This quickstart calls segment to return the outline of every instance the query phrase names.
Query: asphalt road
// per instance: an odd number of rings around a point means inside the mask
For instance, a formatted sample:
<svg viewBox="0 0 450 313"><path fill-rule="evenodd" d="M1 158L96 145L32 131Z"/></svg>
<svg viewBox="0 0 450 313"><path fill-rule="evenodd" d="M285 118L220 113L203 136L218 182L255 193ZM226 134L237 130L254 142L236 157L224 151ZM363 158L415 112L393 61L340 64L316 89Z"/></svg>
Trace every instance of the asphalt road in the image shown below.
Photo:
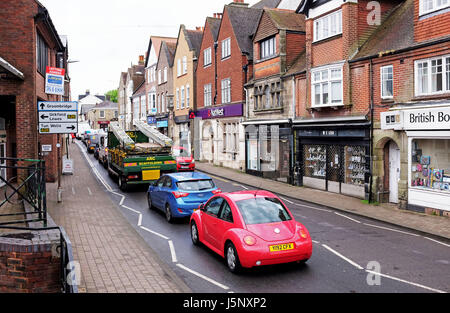
<svg viewBox="0 0 450 313"><path fill-rule="evenodd" d="M117 183L108 176L107 172L92 155L86 155L93 167L92 171L112 199L118 204L118 208L152 248L186 283L194 292L211 293L311 293L319 292L332 293L397 293L450 292L450 242L439 241L408 230L360 217L333 211L323 207L306 204L296 200L284 198L285 202L297 220L304 224L308 229L314 242L313 256L306 265L290 264L265 267L248 270L239 275L231 274L222 259L206 248L193 246L191 241L188 220L181 220L173 224L168 224L163 213L148 209L146 197L146 188L136 188L126 193L119 191ZM224 192L239 191L250 188L224 179L213 177L216 184ZM377 272L373 264L381 266L381 276L375 276L373 271Z"/></svg>

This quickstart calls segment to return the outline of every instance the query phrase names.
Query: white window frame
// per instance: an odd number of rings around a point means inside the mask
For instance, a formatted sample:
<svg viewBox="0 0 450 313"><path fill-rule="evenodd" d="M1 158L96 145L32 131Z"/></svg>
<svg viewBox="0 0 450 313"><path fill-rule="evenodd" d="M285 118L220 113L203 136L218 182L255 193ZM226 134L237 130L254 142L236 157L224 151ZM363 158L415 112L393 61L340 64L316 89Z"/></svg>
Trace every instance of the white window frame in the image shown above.
<svg viewBox="0 0 450 313"><path fill-rule="evenodd" d="M190 85L188 85L190 84L186 85L186 108L189 108L190 106Z"/></svg>
<svg viewBox="0 0 450 313"><path fill-rule="evenodd" d="M221 81L221 86L222 104L231 103L231 78L228 78Z"/></svg>
<svg viewBox="0 0 450 313"><path fill-rule="evenodd" d="M415 96L422 96L439 95L443 94L450 93L450 65L447 67L447 61L450 57L450 53L442 56L424 59L416 60L414 64L415 72ZM442 91L432 91L432 78L433 74L432 69L432 61L442 60ZM420 88L419 79L420 79L419 74L419 64L423 64L427 64L427 92L421 92L419 86ZM449 72L449 74L446 73Z"/></svg>
<svg viewBox="0 0 450 313"><path fill-rule="evenodd" d="M183 56L182 63L182 72L183 76L185 74L187 74L188 70L187 56Z"/></svg>
<svg viewBox="0 0 450 313"><path fill-rule="evenodd" d="M212 84L206 84L208 85L204 85L204 106L207 107L211 106L212 104Z"/></svg>
<svg viewBox="0 0 450 313"><path fill-rule="evenodd" d="M164 77L163 75L164 80L163 81L164 83L167 82L168 78L168 70L166 66L164 69Z"/></svg>
<svg viewBox="0 0 450 313"><path fill-rule="evenodd" d="M342 34L342 10L337 10L339 11L334 12L322 17L315 20L314 23L314 38L313 42L320 41L334 36ZM333 20L335 23L335 25L332 24ZM334 32L332 31L334 28ZM326 29L326 34L325 32Z"/></svg>
<svg viewBox="0 0 450 313"><path fill-rule="evenodd" d="M166 99L164 94L162 94L161 97L161 109L162 113L165 113L166 112L166 108L165 101Z"/></svg>
<svg viewBox="0 0 450 313"><path fill-rule="evenodd" d="M311 70L311 99L312 107L326 107L343 106L344 104L343 100L344 96L343 89L343 67L344 63L329 66L317 68ZM341 102L337 103L332 103L332 84L341 82L341 88L340 92L341 96ZM315 89L316 85L320 85L320 96L321 100L319 104L315 102L315 95L316 97ZM327 85L328 91L328 102L323 104L323 89L324 85ZM333 70L340 70L340 77L336 77L332 78L332 74ZM315 74L319 72L320 78L319 80L315 80ZM323 77L323 72L328 72L326 80Z"/></svg>
<svg viewBox="0 0 450 313"><path fill-rule="evenodd" d="M210 46L209 48L205 49L204 52L204 67L206 67L212 64L212 50Z"/></svg>
<svg viewBox="0 0 450 313"><path fill-rule="evenodd" d="M420 0L419 13L420 16L428 14L437 11L450 7L450 0ZM433 6L430 8L426 7L426 3L427 5L429 3Z"/></svg>
<svg viewBox="0 0 450 313"><path fill-rule="evenodd" d="M178 87L176 90L176 109L179 110L180 108L180 91Z"/></svg>
<svg viewBox="0 0 450 313"><path fill-rule="evenodd" d="M277 52L276 35L272 37L264 40L260 42L260 59L266 59L271 57L276 56Z"/></svg>
<svg viewBox="0 0 450 313"><path fill-rule="evenodd" d="M100 118L104 119L105 117L105 111L104 110L100 110L99 113Z"/></svg>
<svg viewBox="0 0 450 313"><path fill-rule="evenodd" d="M394 89L394 72L393 65L388 65L380 68L380 89L381 87L380 94L382 99L393 99ZM392 95L385 95L384 92L384 85L388 80L389 82L389 78L388 78L385 76L390 74L385 72L387 70L391 70L392 78L393 79L390 79L392 82Z"/></svg>
<svg viewBox="0 0 450 313"><path fill-rule="evenodd" d="M183 85L180 90L181 102L180 100L181 104L181 109L184 109L185 107L185 88Z"/></svg>
<svg viewBox="0 0 450 313"><path fill-rule="evenodd" d="M162 82L162 71L160 70L158 70L158 84L160 85Z"/></svg>
<svg viewBox="0 0 450 313"><path fill-rule="evenodd" d="M222 41L222 52L221 56L222 60L229 58L231 55L231 37L228 38Z"/></svg>

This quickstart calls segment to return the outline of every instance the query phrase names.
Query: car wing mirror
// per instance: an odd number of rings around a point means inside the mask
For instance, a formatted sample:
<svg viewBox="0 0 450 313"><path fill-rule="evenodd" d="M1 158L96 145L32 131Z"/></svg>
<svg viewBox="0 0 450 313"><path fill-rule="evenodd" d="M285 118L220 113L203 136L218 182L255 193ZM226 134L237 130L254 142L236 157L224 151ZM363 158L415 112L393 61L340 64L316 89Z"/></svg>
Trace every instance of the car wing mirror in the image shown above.
<svg viewBox="0 0 450 313"><path fill-rule="evenodd" d="M205 212L205 205L203 202L201 205L200 203L199 210Z"/></svg>

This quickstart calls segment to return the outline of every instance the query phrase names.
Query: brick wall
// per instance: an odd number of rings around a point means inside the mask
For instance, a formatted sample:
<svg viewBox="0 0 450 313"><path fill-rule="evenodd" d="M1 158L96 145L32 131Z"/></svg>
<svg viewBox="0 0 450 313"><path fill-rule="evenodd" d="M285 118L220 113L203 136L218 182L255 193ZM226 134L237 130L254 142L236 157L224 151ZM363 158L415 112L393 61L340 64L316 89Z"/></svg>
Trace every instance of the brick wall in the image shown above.
<svg viewBox="0 0 450 313"><path fill-rule="evenodd" d="M59 255L55 254L57 241L52 244L36 243L31 243L31 240L0 237L0 293L57 293L61 292L60 275L60 262Z"/></svg>
<svg viewBox="0 0 450 313"><path fill-rule="evenodd" d="M435 39L441 37L448 36L450 27L450 12L434 15L434 17L432 13L430 17L426 15L422 17L419 16L420 0L415 0L415 11L414 24L415 32L414 37L416 42L426 41L431 39Z"/></svg>

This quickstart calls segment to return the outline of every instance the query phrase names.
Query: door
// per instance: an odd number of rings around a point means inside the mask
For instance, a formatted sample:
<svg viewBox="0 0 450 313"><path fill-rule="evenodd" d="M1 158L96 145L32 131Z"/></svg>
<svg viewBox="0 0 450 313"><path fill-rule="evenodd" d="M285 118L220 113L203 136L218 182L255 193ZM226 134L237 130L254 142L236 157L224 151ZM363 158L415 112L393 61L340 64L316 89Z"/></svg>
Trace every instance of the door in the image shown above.
<svg viewBox="0 0 450 313"><path fill-rule="evenodd" d="M218 243L218 238L216 238L217 234L217 230L219 223L219 212L222 205L224 199L218 196L205 205L205 212L202 217L203 229L204 237L205 241L214 247L217 247Z"/></svg>
<svg viewBox="0 0 450 313"><path fill-rule="evenodd" d="M399 204L398 195L398 186L400 179L400 150L395 142L391 141L389 148L389 185L390 197L389 201L392 203Z"/></svg>
<svg viewBox="0 0 450 313"><path fill-rule="evenodd" d="M164 185L165 177L161 177L156 183L151 194L153 205L158 208L163 209L165 209L161 207L161 189L162 189Z"/></svg>
<svg viewBox="0 0 450 313"><path fill-rule="evenodd" d="M5 181L7 178L6 171L7 169L2 166L6 166L6 160L2 160L0 159L0 175ZM0 158L7 158L6 157L6 144L4 143L0 143ZM5 184L0 178L0 187L3 187Z"/></svg>

